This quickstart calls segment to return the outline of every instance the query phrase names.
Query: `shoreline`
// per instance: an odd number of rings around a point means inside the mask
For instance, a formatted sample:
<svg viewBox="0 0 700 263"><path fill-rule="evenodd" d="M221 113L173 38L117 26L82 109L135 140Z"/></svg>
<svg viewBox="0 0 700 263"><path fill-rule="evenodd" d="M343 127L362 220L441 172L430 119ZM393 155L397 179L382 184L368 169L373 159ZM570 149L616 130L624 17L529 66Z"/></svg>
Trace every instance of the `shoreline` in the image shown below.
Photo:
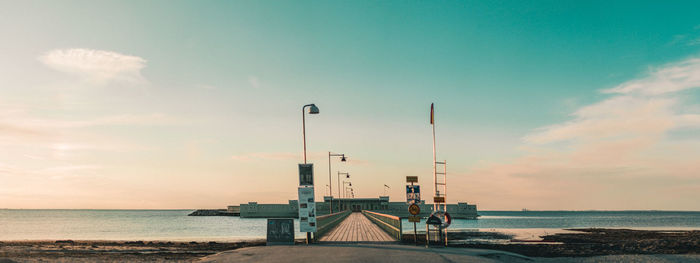
<svg viewBox="0 0 700 263"><path fill-rule="evenodd" d="M700 227L583 227L579 228L470 228L448 229L448 234L454 234L461 235L465 233L475 234L467 237L490 236L503 236L502 240L512 241L513 239L528 242L541 241L543 236L551 235L561 233L580 233L582 230L591 229L629 230L644 231L669 232L684 231L700 231ZM173 242L187 243L191 242L204 243L210 242L227 243L253 242L265 239L265 236L237 236L232 237L173 237L130 237L106 239L102 238L85 238L71 237L28 239L0 239L0 243L17 242L53 242L59 240L68 240L90 242L126 242L131 241L158 242L162 243ZM413 230L404 229L403 236L413 236ZM295 233L295 240L304 240L306 235ZM421 228L417 228L418 235L424 235L425 230Z"/></svg>
<svg viewBox="0 0 700 263"><path fill-rule="evenodd" d="M466 243L450 245L456 247L492 249L506 251L532 257L583 257L613 255L664 254L700 254L700 230L646 230L607 228L584 228L582 229L567 229L563 232L541 236L541 240L520 240L511 238L510 242L503 243L493 242ZM462 235L455 238L463 238L471 234L465 231Z"/></svg>
<svg viewBox="0 0 700 263"><path fill-rule="evenodd" d="M511 252L530 257L544 258L583 257L614 255L656 255L660 254L691 255L700 255L700 230L646 230L595 228L563 229L563 231L542 236L540 240L523 241L515 238L514 234L494 229L490 231L462 231L448 233L451 248L466 248L487 249ZM264 238L242 241L223 242L209 241L205 242L189 241L102 240L28 240L0 241L0 262L6 259L13 260L3 262L49 261L83 262L104 261L151 262L191 262L210 255L246 247L265 246ZM408 246L413 246L413 235L405 232L402 244ZM424 234L418 234L419 245L424 245ZM297 239L296 244L303 244L303 239ZM504 240L508 242L493 242L493 240ZM460 242L470 239L474 242Z"/></svg>

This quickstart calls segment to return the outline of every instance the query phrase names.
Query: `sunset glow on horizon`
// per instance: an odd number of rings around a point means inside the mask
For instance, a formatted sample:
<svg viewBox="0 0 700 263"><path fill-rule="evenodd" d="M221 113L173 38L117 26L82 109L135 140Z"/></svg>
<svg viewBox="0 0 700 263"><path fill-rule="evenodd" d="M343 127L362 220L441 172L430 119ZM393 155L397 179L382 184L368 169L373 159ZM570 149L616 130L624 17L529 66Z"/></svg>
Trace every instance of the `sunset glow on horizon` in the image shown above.
<svg viewBox="0 0 700 263"><path fill-rule="evenodd" d="M127 1L0 2L0 96L0 209L146 209L219 208L254 201L261 203L286 203L297 198L297 163L303 163L301 106L315 102L321 113L306 116L308 159L314 166L317 201L328 191L328 152L347 154L348 162L332 161L333 193L337 196L336 172L350 172L356 197L382 196L386 184L391 201L405 201L405 176L418 176L423 192L432 193L432 140L429 112L434 101L438 160L448 161L448 203L467 202L485 210L700 210L700 21L695 8L617 2L606 5L552 1L523 3L444 2L439 5L417 1L285 2L247 1L243 2Z"/></svg>

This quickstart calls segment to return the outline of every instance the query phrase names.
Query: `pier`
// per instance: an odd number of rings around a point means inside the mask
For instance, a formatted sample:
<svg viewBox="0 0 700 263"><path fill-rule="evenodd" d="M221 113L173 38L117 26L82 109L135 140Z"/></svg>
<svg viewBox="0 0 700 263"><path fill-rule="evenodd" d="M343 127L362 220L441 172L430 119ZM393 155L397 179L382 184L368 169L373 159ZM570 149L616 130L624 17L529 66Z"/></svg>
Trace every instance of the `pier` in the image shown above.
<svg viewBox="0 0 700 263"><path fill-rule="evenodd" d="M337 226L318 240L321 242L393 242L398 241L369 220L366 216L359 212L354 212Z"/></svg>

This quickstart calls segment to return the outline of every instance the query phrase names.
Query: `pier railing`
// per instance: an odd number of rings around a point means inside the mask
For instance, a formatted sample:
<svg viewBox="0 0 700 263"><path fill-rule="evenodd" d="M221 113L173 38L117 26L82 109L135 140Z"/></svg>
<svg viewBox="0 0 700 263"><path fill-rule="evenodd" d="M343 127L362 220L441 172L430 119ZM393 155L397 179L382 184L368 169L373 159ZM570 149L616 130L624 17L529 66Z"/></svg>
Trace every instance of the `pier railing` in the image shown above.
<svg viewBox="0 0 700 263"><path fill-rule="evenodd" d="M393 237L400 241L402 238L402 225L400 217L364 210L361 212L371 221L377 225L383 230Z"/></svg>
<svg viewBox="0 0 700 263"><path fill-rule="evenodd" d="M317 240L331 230L341 222L349 215L352 213L349 209L344 211L335 213L316 217L317 229L314 238Z"/></svg>

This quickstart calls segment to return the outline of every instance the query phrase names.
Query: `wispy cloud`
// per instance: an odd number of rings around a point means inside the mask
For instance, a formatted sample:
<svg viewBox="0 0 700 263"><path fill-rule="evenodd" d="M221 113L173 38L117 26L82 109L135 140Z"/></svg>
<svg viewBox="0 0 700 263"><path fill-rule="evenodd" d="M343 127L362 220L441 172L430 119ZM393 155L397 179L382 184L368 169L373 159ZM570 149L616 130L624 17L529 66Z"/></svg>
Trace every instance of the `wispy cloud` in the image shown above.
<svg viewBox="0 0 700 263"><path fill-rule="evenodd" d="M97 151L114 152L123 152L148 150L148 147L96 132L94 128L105 127L159 126L164 125L173 125L181 122L171 116L159 113L109 115L105 116L81 119L69 119L44 116L19 108L15 108L0 104L0 147L7 152L12 152L17 156L26 156L30 159L48 159L59 160L74 159L78 154Z"/></svg>
<svg viewBox="0 0 700 263"><path fill-rule="evenodd" d="M102 126L122 126L145 125L167 125L179 123L177 119L171 116L161 113L127 114L111 115L82 120L70 120L50 118L43 118L34 116L25 111L3 111L0 107L0 135L4 134L27 135L36 135L45 134L50 131L56 131L56 129L65 129L86 128Z"/></svg>
<svg viewBox="0 0 700 263"><path fill-rule="evenodd" d="M45 65L55 70L75 75L91 82L102 83L117 80L134 82L133 81L142 81L141 71L146 65L146 60L137 56L126 55L110 51L77 48L75 49L57 49L49 51L38 58Z"/></svg>
<svg viewBox="0 0 700 263"><path fill-rule="evenodd" d="M466 178L479 187L470 190L476 192L484 191L504 193L497 202L517 201L526 206L568 207L574 209L607 208L612 199L631 199L644 200L647 193L687 185L700 186L700 137L690 140L672 138L671 131L700 128L700 112L693 112L697 105L688 105L681 91L700 87L700 59L691 58L652 70L647 76L625 82L614 88L601 91L613 95L599 102L581 107L573 112L570 120L537 129L523 138L524 155L507 163L484 163ZM597 197L580 204L573 204L592 193ZM645 208L644 204L631 204L628 208ZM700 193L684 193L700 199Z"/></svg>
<svg viewBox="0 0 700 263"><path fill-rule="evenodd" d="M692 46L700 45L700 37L693 39L688 41L687 44L687 45Z"/></svg>
<svg viewBox="0 0 700 263"><path fill-rule="evenodd" d="M680 62L667 65L652 71L647 77L626 82L612 89L603 90L603 93L616 94L632 94L637 93L643 95L657 95L675 92L691 88L695 88L700 86L700 58L692 58Z"/></svg>

